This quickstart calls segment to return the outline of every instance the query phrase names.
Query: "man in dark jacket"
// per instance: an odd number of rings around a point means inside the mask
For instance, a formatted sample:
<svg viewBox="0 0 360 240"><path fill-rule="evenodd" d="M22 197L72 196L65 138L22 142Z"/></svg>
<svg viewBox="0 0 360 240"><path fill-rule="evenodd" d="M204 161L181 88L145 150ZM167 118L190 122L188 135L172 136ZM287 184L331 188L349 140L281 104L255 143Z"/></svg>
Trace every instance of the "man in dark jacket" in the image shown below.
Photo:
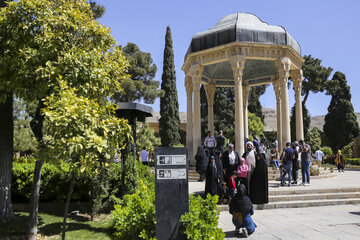
<svg viewBox="0 0 360 240"><path fill-rule="evenodd" d="M291 143L287 141L286 146L283 150L283 152L281 156L282 168L283 173L281 176L281 186L285 186L285 177L287 173L288 175L288 186L292 185L291 184L292 172L293 162L292 162L295 157L294 151L291 147Z"/></svg>
<svg viewBox="0 0 360 240"><path fill-rule="evenodd" d="M228 148L230 149L226 151L222 154L223 169L224 167L225 173L225 182L229 182L228 181L234 171L237 171L237 168L240 163L240 158L238 152L237 153L234 149L234 145L233 144L229 144Z"/></svg>

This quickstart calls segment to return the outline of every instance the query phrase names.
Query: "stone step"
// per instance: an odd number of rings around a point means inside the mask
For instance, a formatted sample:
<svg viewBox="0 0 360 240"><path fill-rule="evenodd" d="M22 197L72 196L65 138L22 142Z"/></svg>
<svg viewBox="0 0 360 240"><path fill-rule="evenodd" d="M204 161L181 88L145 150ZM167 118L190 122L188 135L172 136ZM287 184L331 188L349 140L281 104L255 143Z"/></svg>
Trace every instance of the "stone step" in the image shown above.
<svg viewBox="0 0 360 240"><path fill-rule="evenodd" d="M302 208L306 207L325 206L335 205L356 204L360 204L360 198L353 198L349 199L335 199L323 200L301 201L288 201L273 203L264 204L258 205L254 205L254 209L257 210L267 209L286 208ZM228 205L221 205L220 207L221 211L228 211L229 209Z"/></svg>
<svg viewBox="0 0 360 240"><path fill-rule="evenodd" d="M360 192L360 188L355 187L353 188L333 188L319 189L315 189L303 187L304 188L299 189L279 190L270 190L269 192L269 196L289 195L294 195L301 194L299 195L312 194L316 194L343 193L356 192Z"/></svg>
<svg viewBox="0 0 360 240"><path fill-rule="evenodd" d="M334 177L337 175L335 174L327 174L327 175L311 176L311 179L316 179L327 178ZM194 174L190 174L189 172L189 180L194 180L199 178L199 174L198 173ZM275 181L280 181L280 179L279 175L277 176L268 176L268 180L271 181L277 180ZM300 175L299 179L301 180L302 178Z"/></svg>
<svg viewBox="0 0 360 240"><path fill-rule="evenodd" d="M360 200L360 192L349 192L341 193L335 192L337 193L330 193L310 194L303 194L285 195L269 196L269 202L272 203L290 201L299 201L318 200L339 199L344 199L359 198Z"/></svg>

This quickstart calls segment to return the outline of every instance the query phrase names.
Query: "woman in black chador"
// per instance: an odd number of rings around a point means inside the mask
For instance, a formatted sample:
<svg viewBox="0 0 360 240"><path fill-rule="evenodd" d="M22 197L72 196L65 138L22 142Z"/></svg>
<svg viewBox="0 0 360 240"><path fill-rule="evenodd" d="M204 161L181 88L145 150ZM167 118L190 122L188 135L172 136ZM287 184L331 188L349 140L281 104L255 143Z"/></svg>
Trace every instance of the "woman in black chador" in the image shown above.
<svg viewBox="0 0 360 240"><path fill-rule="evenodd" d="M219 168L216 163L215 157L214 156L210 156L210 160L208 164L207 171L205 189L205 194L206 194L210 193L212 196L217 195L221 196L222 195L221 186L221 174L220 170L222 171L222 169L220 169Z"/></svg>
<svg viewBox="0 0 360 240"><path fill-rule="evenodd" d="M196 171L199 173L200 177L198 181L202 181L206 178L207 168L209 160L208 161L209 157L207 151L205 151L204 146L199 146L195 157L196 163Z"/></svg>
<svg viewBox="0 0 360 240"><path fill-rule="evenodd" d="M250 184L250 198L253 204L263 204L268 203L268 171L267 164L265 160L261 155L262 154L256 154L256 162L254 171L251 177Z"/></svg>

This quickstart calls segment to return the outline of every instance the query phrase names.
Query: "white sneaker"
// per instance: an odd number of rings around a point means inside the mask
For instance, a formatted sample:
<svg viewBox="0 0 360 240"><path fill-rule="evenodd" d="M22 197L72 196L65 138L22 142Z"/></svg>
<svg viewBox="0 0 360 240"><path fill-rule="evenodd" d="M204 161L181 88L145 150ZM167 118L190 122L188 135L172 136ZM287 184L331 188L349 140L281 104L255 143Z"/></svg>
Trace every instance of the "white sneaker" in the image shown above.
<svg viewBox="0 0 360 240"><path fill-rule="evenodd" d="M306 184L302 182L300 185L303 186Z"/></svg>
<svg viewBox="0 0 360 240"><path fill-rule="evenodd" d="M246 228L242 228L242 234L244 238L247 238L248 236L248 232Z"/></svg>
<svg viewBox="0 0 360 240"><path fill-rule="evenodd" d="M310 186L310 183L305 183L305 186Z"/></svg>

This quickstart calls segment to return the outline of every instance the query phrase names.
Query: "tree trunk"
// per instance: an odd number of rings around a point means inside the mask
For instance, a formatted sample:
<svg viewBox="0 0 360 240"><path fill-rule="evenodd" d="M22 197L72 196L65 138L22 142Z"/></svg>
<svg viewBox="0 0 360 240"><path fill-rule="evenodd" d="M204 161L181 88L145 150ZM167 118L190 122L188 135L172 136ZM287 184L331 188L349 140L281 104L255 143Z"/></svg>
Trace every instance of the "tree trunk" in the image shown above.
<svg viewBox="0 0 360 240"><path fill-rule="evenodd" d="M68 213L70 201L73 189L73 185L75 178L76 173L75 170L73 170L72 175L70 182L70 185L69 190L67 194L67 199L64 212L63 227L62 236L62 240L65 240L66 228L66 221Z"/></svg>
<svg viewBox="0 0 360 240"><path fill-rule="evenodd" d="M36 239L37 232L38 216L38 207L40 191L41 170L43 163L41 160L37 160L35 164L34 177L32 188L32 192L30 202L29 216L28 233L28 239L32 240ZM44 117L40 110L44 107L43 101L39 99L39 103L34 117L30 122L31 128L39 144L39 150L41 151L44 146L42 141L43 139L43 131L42 133L43 127Z"/></svg>
<svg viewBox="0 0 360 240"><path fill-rule="evenodd" d="M13 153L13 98L12 93L1 91L0 93L1 95L6 94L6 99L4 103L0 103L0 221L3 222L10 220L14 217L11 201L11 184Z"/></svg>
<svg viewBox="0 0 360 240"><path fill-rule="evenodd" d="M305 96L302 102L302 103L304 106L307 100L309 95L309 91L308 90L305 94Z"/></svg>
<svg viewBox="0 0 360 240"><path fill-rule="evenodd" d="M38 210L39 196L40 190L41 170L43 162L41 160L37 160L35 164L34 177L32 188L32 193L30 201L29 219L28 234L28 239L31 240L36 240L37 233L38 215Z"/></svg>

